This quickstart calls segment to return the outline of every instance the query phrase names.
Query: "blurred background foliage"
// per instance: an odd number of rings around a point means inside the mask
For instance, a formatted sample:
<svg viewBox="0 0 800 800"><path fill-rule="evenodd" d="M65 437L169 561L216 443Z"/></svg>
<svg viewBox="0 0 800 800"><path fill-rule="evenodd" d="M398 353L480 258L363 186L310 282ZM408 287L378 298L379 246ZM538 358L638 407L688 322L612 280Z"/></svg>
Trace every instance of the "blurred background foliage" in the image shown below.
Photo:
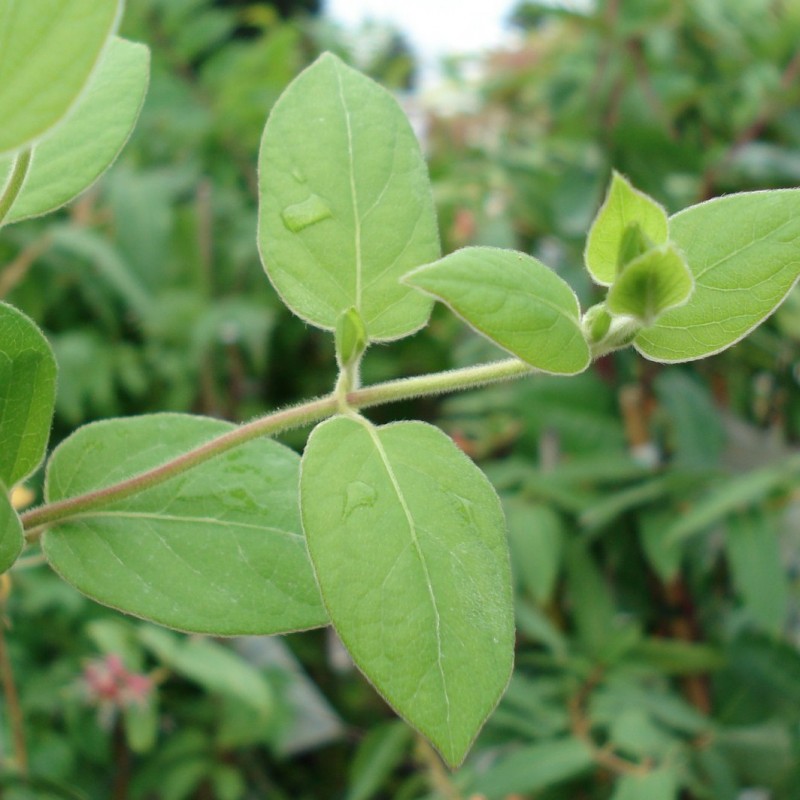
<svg viewBox="0 0 800 800"><path fill-rule="evenodd" d="M278 639L213 640L183 637L90 604L46 570L34 551L13 572L1 595L34 778L27 786L0 775L2 797L190 800L266 798L463 798L569 800L796 800L800 780L800 481L800 294L796 289L773 318L732 350L697 364L666 368L625 352L603 359L578 378L539 377L457 397L420 401L373 412L378 421L413 415L438 423L489 473L506 506L515 580L518 645L515 677L463 768L452 776L361 679L326 630ZM443 84L422 96L412 93L417 65L403 35L377 23L346 32L327 20L317 0L273 3L200 0L139 0L129 3L122 34L149 43L154 53L150 93L135 135L110 174L72 206L48 218L6 228L0 245L0 294L30 314L47 332L61 365L54 443L90 419L167 409L241 420L329 389L335 377L332 343L287 313L264 277L255 245L257 147L267 111L296 73L327 48L402 94L429 157L446 252L469 243L513 247L535 254L569 280L587 305L595 294L581 267L583 241L613 166L674 211L725 192L800 185L800 6L792 0L599 0L582 11L523 1L513 12L514 44L485 56L451 58ZM428 330L367 354L365 382L470 364L499 354L438 308ZM2 759L11 757L7 714L3 714ZM300 448L306 431L285 438Z"/></svg>

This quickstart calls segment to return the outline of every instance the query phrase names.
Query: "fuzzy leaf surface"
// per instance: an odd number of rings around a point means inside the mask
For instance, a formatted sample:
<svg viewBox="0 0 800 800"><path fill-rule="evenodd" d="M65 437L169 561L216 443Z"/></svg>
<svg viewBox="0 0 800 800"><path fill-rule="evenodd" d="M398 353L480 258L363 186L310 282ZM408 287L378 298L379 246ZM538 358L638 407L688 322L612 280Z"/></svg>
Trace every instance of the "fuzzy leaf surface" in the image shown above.
<svg viewBox="0 0 800 800"><path fill-rule="evenodd" d="M634 345L647 358L662 362L688 361L714 354L736 343L757 326L779 306L800 276L800 189L787 189L729 195L687 208L670 219L670 238L683 253L695 279L695 288L687 304L664 313L653 327L638 333Z"/></svg>
<svg viewBox="0 0 800 800"><path fill-rule="evenodd" d="M440 430L420 422L403 422L376 428L364 421L339 416L318 426L309 438L301 471L301 507L309 551L331 621L360 669L401 716L430 739L451 766L460 763L480 728L507 685L512 668L514 635L509 562L502 510L492 486L472 462Z"/></svg>
<svg viewBox="0 0 800 800"><path fill-rule="evenodd" d="M348 67L332 54L324 54L293 81L273 108L264 131L259 158L259 250L268 275L285 303L301 318L324 329L333 330L341 314L352 307L359 313L371 341L395 339L419 329L427 320L433 302L399 283L399 278L413 267L436 259L440 255L437 224L426 166L410 124L393 97L376 83Z"/></svg>
<svg viewBox="0 0 800 800"><path fill-rule="evenodd" d="M274 633L320 626L327 623L301 533L297 496L298 455L272 440L259 439L233 449L159 485L52 526L44 535L44 551L50 563L68 582L97 601L173 628L221 635ZM46 497L51 502L107 486L158 465L231 429L232 425L212 419L175 414L154 415L98 422L81 428L56 449L47 468Z"/></svg>
<svg viewBox="0 0 800 800"><path fill-rule="evenodd" d="M540 261L519 252L489 247L468 247L415 270L404 278L404 282L419 289L444 302L473 328L512 354L543 371L561 374L574 374L585 370L590 360L589 348L581 331L579 302L567 283Z"/></svg>
<svg viewBox="0 0 800 800"><path fill-rule="evenodd" d="M34 322L12 306L0 302L0 481L9 487L29 475L41 462L48 442L55 400L56 382L56 364L50 345Z"/></svg>
<svg viewBox="0 0 800 800"><path fill-rule="evenodd" d="M16 560L22 550L24 542L22 525L17 514L12 505L6 490L0 482L0 573L5 572Z"/></svg>
<svg viewBox="0 0 800 800"><path fill-rule="evenodd" d="M4 0L0 5L0 107L3 111L3 122L0 126L0 153L13 152L39 138L64 117L80 95L99 59L108 38L115 29L122 5L120 0Z"/></svg>
<svg viewBox="0 0 800 800"><path fill-rule="evenodd" d="M31 166L22 189L5 219L8 223L47 213L67 203L87 188L113 163L132 131L144 100L149 76L149 51L146 46L114 37L109 44L86 90L66 120L36 145ZM0 185L11 170L13 158L0 156Z"/></svg>
<svg viewBox="0 0 800 800"><path fill-rule="evenodd" d="M668 220L666 212L656 201L633 187L621 174L614 172L607 195L593 222L588 235L585 251L585 263L593 279L600 285L612 285L618 272L621 251L626 239L626 233L630 225L637 225L640 232L656 246L666 243L668 235Z"/></svg>

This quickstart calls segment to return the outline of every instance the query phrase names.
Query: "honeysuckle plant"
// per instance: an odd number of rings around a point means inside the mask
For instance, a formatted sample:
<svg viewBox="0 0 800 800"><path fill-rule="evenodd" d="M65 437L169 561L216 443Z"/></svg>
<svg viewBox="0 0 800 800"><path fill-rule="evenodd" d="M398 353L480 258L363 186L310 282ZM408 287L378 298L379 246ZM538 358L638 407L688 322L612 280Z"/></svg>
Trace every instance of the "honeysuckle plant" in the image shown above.
<svg viewBox="0 0 800 800"><path fill-rule="evenodd" d="M441 257L435 210L425 162L408 121L390 93L327 53L297 77L274 107L264 130L259 159L258 247L268 277L286 305L303 320L334 335L339 376L330 393L238 426L215 419L167 413L96 422L79 429L48 455L43 504L19 514L9 492L39 468L47 452L56 388L56 362L43 332L19 309L0 303L0 568L11 569L27 543L39 542L49 565L70 584L98 602L178 630L219 635L285 633L332 625L364 675L403 718L432 742L451 767L460 764L510 679L515 648L511 580L503 512L493 487L475 464L440 429L416 420L375 426L363 412L372 406L544 373L575 376L607 353L630 346L650 360L673 363L703 358L737 343L776 309L800 276L800 189L743 193L711 200L672 215L616 173L586 239L585 266L596 283L607 290L603 301L583 311L571 287L544 263L521 252L474 246ZM51 212L79 194L113 162L135 124L148 82L148 49L115 36L122 3L111 0L49 0L49 14L26 0L0 0L0 110L0 225ZM366 386L360 384L360 364L370 346L410 336L426 325L435 301L441 302L506 355L491 363ZM292 427L314 425L302 456L269 438Z"/></svg>

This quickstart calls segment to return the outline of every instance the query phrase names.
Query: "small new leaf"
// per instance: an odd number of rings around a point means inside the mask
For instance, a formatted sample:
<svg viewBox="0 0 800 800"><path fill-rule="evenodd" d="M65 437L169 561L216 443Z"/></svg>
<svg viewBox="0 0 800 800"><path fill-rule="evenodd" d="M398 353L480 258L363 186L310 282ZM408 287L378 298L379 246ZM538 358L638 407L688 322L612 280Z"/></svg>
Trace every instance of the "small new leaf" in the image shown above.
<svg viewBox="0 0 800 800"><path fill-rule="evenodd" d="M360 315L354 307L342 313L337 323L335 335L336 357L340 368L344 369L356 363L362 356L368 344L367 332Z"/></svg>
<svg viewBox="0 0 800 800"><path fill-rule="evenodd" d="M601 285L612 285L620 267L630 260L630 255L646 244L650 246L666 244L668 237L668 221L667 214L663 207L647 195L636 189L620 173L614 172L607 195L593 222L588 235L585 251L586 267L595 281Z"/></svg>
<svg viewBox="0 0 800 800"><path fill-rule="evenodd" d="M582 333L578 300L569 285L548 267L536 259L515 251L489 247L467 247L405 275L404 282L443 301L473 328L499 346L542 371L559 374L576 374L586 369L590 361L589 347Z"/></svg>
<svg viewBox="0 0 800 800"><path fill-rule="evenodd" d="M645 251L626 264L608 292L605 305L613 314L634 316L645 326L651 326L659 316L667 310L681 305L689 299L694 283L689 267L674 245L668 244Z"/></svg>

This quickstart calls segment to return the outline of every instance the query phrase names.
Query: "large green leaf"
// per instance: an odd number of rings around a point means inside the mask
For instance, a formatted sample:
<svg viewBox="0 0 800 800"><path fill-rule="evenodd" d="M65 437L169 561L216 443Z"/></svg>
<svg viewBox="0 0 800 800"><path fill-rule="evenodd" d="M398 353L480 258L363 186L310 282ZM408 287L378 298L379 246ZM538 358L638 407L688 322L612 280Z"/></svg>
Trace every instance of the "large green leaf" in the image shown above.
<svg viewBox="0 0 800 800"><path fill-rule="evenodd" d="M55 400L56 382L56 363L51 349L43 334L30 319L13 307L0 302L0 481L9 487L31 473L41 463L48 441Z"/></svg>
<svg viewBox="0 0 800 800"><path fill-rule="evenodd" d="M21 551L24 543L23 530L18 516L11 504L10 499L4 486L0 482L0 573L4 572L15 562Z"/></svg>
<svg viewBox="0 0 800 800"><path fill-rule="evenodd" d="M270 440L256 440L241 446L154 487L52 526L44 536L44 550L51 565L69 582L97 601L178 629L219 634L273 633L321 626L327 622L301 534L297 497L298 457L294 452ZM80 429L56 449L47 468L46 497L54 501L104 487L156 466L231 429L230 423L173 413L98 422Z"/></svg>
<svg viewBox="0 0 800 800"><path fill-rule="evenodd" d="M146 46L114 37L110 43L87 89L68 118L35 147L33 160L23 187L4 222L12 222L52 211L75 197L94 182L114 161L133 129L144 99L149 75L149 52ZM0 156L0 185L11 171L13 158Z"/></svg>
<svg viewBox="0 0 800 800"><path fill-rule="evenodd" d="M614 172L607 195L589 231L585 252L585 262L588 270L596 282L602 285L612 285L620 267L627 260L625 250L631 233L637 234L639 239L647 239L654 245L666 244L668 232L667 213L654 199L636 189L619 173Z"/></svg>
<svg viewBox="0 0 800 800"><path fill-rule="evenodd" d="M264 130L259 159L260 191L258 246L269 277L288 306L305 321L333 331L341 314L354 307L364 322L370 341L399 338L425 325L432 302L397 281L413 267L439 257L437 225L427 171L416 140L405 115L389 93L330 54L324 55L297 77L274 107Z"/></svg>
<svg viewBox="0 0 800 800"><path fill-rule="evenodd" d="M0 5L0 108L3 114L0 129L0 153L15 151L43 135L64 116L80 95L101 55L104 45L114 29L121 11L122 0L1 0Z"/></svg>
<svg viewBox="0 0 800 800"><path fill-rule="evenodd" d="M490 247L470 247L458 251L438 261L415 270L404 278L404 282L440 299L478 331L511 353L541 370L554 373L573 374L583 371L590 363L590 352L580 328L580 310L577 298L567 283L538 260L518 252Z"/></svg>
<svg viewBox="0 0 800 800"><path fill-rule="evenodd" d="M432 741L451 765L458 764L506 686L512 669L514 636L509 563L501 504L486 478L443 432L421 422L405 422L375 428L364 420L338 417L319 425L309 438L301 472L301 507L308 545L323 597L333 624L359 667L396 710Z"/></svg>
<svg viewBox="0 0 800 800"><path fill-rule="evenodd" d="M695 289L687 304L663 313L653 327L638 333L634 346L649 359L665 362L687 361L707 356L725 349L740 340L778 307L800 277L800 189L736 194L719 198L686 209L670 219L670 238L682 251L694 275Z"/></svg>

